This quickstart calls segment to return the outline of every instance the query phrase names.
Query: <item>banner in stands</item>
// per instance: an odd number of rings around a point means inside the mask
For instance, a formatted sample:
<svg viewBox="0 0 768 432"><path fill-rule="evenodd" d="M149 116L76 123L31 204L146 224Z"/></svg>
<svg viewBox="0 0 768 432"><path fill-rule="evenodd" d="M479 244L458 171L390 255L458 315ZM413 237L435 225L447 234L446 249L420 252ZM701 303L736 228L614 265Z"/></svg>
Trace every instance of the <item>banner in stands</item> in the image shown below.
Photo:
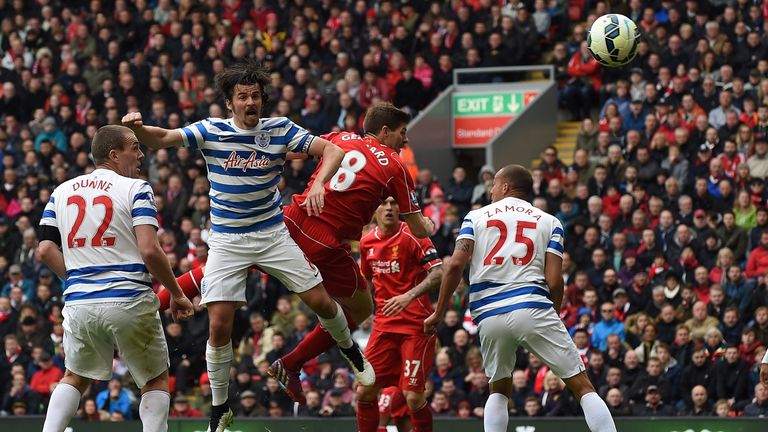
<svg viewBox="0 0 768 432"><path fill-rule="evenodd" d="M766 432L766 419L756 418L752 419L746 418L721 419L716 417L700 418L621 418L616 420L617 429L622 432ZM312 419L308 418L275 420L265 419L238 419L228 431L233 432L357 432L357 425L354 419ZM511 418L507 432L589 432L583 418L553 419L527 419ZM74 421L65 432L101 432L105 430L112 432L138 432L142 430L141 423L137 421L115 422L92 422ZM434 430L442 432L481 432L483 428L482 421L474 419L439 418L434 421ZM5 417L0 422L0 429L6 431L30 431L41 430L43 425L43 417ZM204 420L188 420L170 419L168 432L205 432L207 426ZM396 428L392 427L388 431L395 432Z"/></svg>
<svg viewBox="0 0 768 432"><path fill-rule="evenodd" d="M472 93L457 92L452 95L453 139L453 146L458 148L465 147L483 147L500 132L503 127L517 115L536 97L537 91L528 91L524 92Z"/></svg>

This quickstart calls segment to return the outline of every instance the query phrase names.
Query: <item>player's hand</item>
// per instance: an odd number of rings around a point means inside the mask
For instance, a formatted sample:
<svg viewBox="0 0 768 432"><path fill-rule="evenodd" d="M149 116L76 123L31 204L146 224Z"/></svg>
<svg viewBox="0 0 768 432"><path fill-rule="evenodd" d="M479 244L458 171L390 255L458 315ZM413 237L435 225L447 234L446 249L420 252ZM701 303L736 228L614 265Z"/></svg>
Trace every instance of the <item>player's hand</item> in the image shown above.
<svg viewBox="0 0 768 432"><path fill-rule="evenodd" d="M325 190L323 185L319 183L315 183L312 187L308 193L305 201L301 205L301 207L306 207L307 214L310 216L319 216L322 212L324 205L324 198Z"/></svg>
<svg viewBox="0 0 768 432"><path fill-rule="evenodd" d="M125 115L122 119L122 125L127 127L133 130L140 129L143 125L143 121L142 116L140 112L133 112Z"/></svg>
<svg viewBox="0 0 768 432"><path fill-rule="evenodd" d="M172 317L174 322L187 319L194 314L193 305L189 299L182 295L183 296L177 297L172 297L170 303L170 308Z"/></svg>
<svg viewBox="0 0 768 432"><path fill-rule="evenodd" d="M759 370L760 372L760 381L764 384L762 385L768 386L768 363L762 363Z"/></svg>
<svg viewBox="0 0 768 432"><path fill-rule="evenodd" d="M385 302L382 311L385 316L392 316L398 314L408 306L412 300L412 298L409 294L405 293L388 299Z"/></svg>
<svg viewBox="0 0 768 432"><path fill-rule="evenodd" d="M436 313L432 313L429 317L424 320L424 331L427 335L435 332L437 326L440 322L440 318Z"/></svg>

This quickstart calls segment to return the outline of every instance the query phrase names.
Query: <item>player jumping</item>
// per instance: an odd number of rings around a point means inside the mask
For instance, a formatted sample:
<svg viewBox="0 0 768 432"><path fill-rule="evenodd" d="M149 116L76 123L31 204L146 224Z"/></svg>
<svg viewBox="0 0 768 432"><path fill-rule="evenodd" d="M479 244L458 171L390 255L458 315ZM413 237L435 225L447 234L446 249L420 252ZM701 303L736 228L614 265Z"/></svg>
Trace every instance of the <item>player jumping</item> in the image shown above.
<svg viewBox="0 0 768 432"><path fill-rule="evenodd" d="M142 142L152 149L183 146L200 149L206 161L209 173L212 223L206 274L200 287L201 303L207 306L210 322L206 355L207 369L212 391L212 405L210 431L222 432L233 420L228 401L229 368L233 358L231 338L235 309L246 302L245 281L249 267L256 265L279 280L302 299L318 316L323 326L338 344L360 382L373 385L375 377L372 369L350 336L350 330L341 306L330 298L323 285L321 274L291 238L285 226L277 186L288 152L306 153L324 159L316 174L321 181L307 191L301 212L314 216L320 216L324 207L324 183L334 175L344 155L338 147L325 139L313 136L287 118L261 118L260 114L267 99L266 88L270 79L265 70L251 62L234 64L216 76L216 85L233 115L230 119L209 118L180 129L171 130L143 125L141 113L129 113L123 119L123 124L132 128Z"/></svg>
<svg viewBox="0 0 768 432"><path fill-rule="evenodd" d="M340 302L349 312L348 322L352 330L372 314L372 300L367 285L351 252L347 240L359 239L363 228L386 197L393 196L412 234L418 238L426 238L432 231L433 223L422 215L415 198L413 181L397 153L407 142L406 129L410 116L387 102L369 108L364 120L365 137L346 132L323 135L346 152L341 166L331 180L325 184L325 205L321 214L308 214L302 208L309 199L312 190L321 186L326 162L322 161L317 168L307 189L299 196L294 196L294 202L285 209L285 221L291 236L322 273L328 293ZM276 378L294 401L306 404L298 374L305 362L333 347L333 340L322 325L316 327L291 352L271 365L267 373ZM192 274L179 283L190 298L197 294Z"/></svg>
<svg viewBox="0 0 768 432"><path fill-rule="evenodd" d="M81 398L93 379L104 381L111 379L113 354L116 346L141 392L139 412L145 432L166 432L170 401L168 367L170 358L158 311L158 300L152 290L150 273L166 286L172 297L168 299L174 320L187 317L192 311L192 303L182 294L157 237L157 212L150 184L137 178L143 156L137 138L130 129L120 126L104 126L97 131L91 144L96 170L63 183L54 190L40 221L42 238L37 251L38 257L65 282L64 330L65 374L52 393L42 432L63 432L76 412Z"/></svg>
<svg viewBox="0 0 768 432"><path fill-rule="evenodd" d="M616 428L605 402L599 397L585 372L585 367L569 334L558 316L563 300L562 258L564 232L559 220L525 202L532 187L532 178L528 170L519 165L508 165L496 174L491 191L492 204L470 212L463 221L452 258L446 265L435 312L424 321L425 332L433 332L447 309L449 299L456 288L467 264L471 261L469 299L472 318L478 327L486 373L490 379L490 395L485 406L484 424L486 432L507 431L509 397L512 391L512 376L517 348L521 345L541 359L561 378L580 403L590 430L594 432L615 432Z"/></svg>
<svg viewBox="0 0 768 432"><path fill-rule="evenodd" d="M433 312L431 301L425 294L439 286L442 273L441 262L432 243L428 238L418 239L412 235L407 225L399 220L399 208L394 199L389 197L376 210L376 228L363 237L360 244L361 264L362 272L374 290L377 307L372 333L366 349L366 356L377 372L376 384L369 386L358 386L357 418L360 432L377 432L379 424L379 411L376 401L381 388L397 385L404 393L414 432L432 432L432 415L424 394L425 383L432 368L435 350L435 335L423 333L423 320Z"/></svg>

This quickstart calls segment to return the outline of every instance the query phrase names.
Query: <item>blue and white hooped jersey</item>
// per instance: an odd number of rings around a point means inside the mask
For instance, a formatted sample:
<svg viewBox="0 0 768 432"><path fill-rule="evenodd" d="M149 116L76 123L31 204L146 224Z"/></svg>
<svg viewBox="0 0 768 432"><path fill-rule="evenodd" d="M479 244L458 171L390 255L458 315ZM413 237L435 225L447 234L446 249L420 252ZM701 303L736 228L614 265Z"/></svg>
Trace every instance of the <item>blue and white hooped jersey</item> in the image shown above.
<svg viewBox="0 0 768 432"><path fill-rule="evenodd" d="M466 214L457 240L466 239L475 241L469 277L470 282L469 305L473 321L478 324L487 317L523 308L549 308L553 306L545 279L544 267L546 253L553 253L562 257L564 233L561 223L553 216L542 211L523 200L509 197Z"/></svg>
<svg viewBox="0 0 768 432"><path fill-rule="evenodd" d="M139 252L134 226L151 225L158 228L157 211L151 186L144 180L124 177L108 169L96 169L91 173L64 182L55 189L44 211L40 224L56 227L60 232L67 277L64 286L64 302L100 302L130 299L152 290L151 277Z"/></svg>
<svg viewBox="0 0 768 432"><path fill-rule="evenodd" d="M180 129L185 144L193 149L199 148L206 160L210 190L212 231L226 233L244 233L256 231L283 222L280 194L277 189L287 152L307 152L315 137L286 117L262 118L258 126L250 130L241 129L235 126L233 119L207 118Z"/></svg>

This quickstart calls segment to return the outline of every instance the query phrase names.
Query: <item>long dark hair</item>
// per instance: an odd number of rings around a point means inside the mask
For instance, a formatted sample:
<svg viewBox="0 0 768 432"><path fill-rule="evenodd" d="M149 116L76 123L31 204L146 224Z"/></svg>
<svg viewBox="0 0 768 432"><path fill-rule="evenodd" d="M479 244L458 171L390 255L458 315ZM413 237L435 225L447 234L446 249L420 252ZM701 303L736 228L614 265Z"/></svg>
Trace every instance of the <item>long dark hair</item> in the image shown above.
<svg viewBox="0 0 768 432"><path fill-rule="evenodd" d="M257 84L261 87L262 101L262 106L266 106L269 101L269 97L267 91L267 87L271 81L268 71L261 65L251 60L236 63L226 68L215 77L215 86L217 90L224 99L228 101L232 100L234 89L236 85L253 85Z"/></svg>

